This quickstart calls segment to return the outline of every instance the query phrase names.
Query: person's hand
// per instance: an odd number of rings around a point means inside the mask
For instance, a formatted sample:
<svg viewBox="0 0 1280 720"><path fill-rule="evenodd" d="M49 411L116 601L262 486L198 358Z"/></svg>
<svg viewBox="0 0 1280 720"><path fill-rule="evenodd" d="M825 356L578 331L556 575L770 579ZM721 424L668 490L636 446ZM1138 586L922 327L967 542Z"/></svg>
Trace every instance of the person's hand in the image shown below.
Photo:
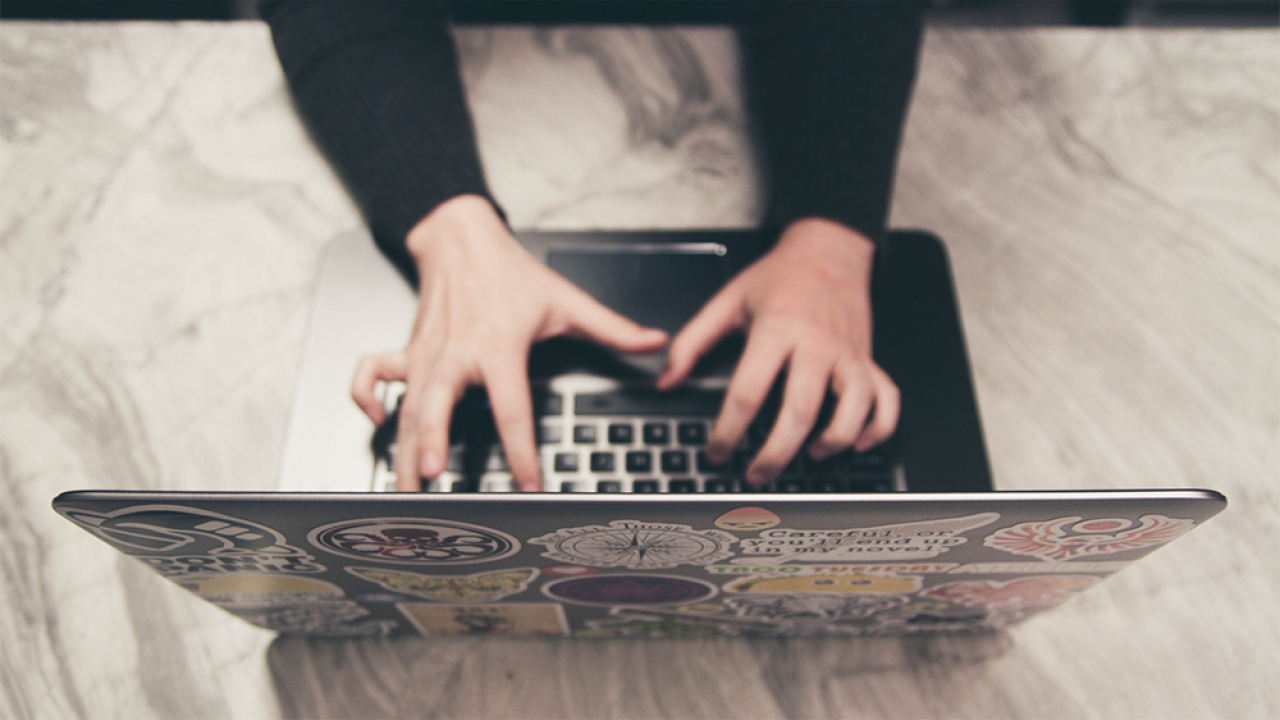
<svg viewBox="0 0 1280 720"><path fill-rule="evenodd" d="M542 486L527 368L529 349L534 342L563 334L589 339L621 352L652 352L664 346L668 338L663 331L643 328L610 310L535 259L517 242L489 202L477 196L459 196L440 205L409 233L408 244L420 276L419 307L408 346L400 351L362 358L352 382L352 397L375 424L382 424L386 414L374 391L378 381L405 380L406 390L401 404L395 463L398 491L418 491L420 478L433 479L446 469L451 412L468 386L485 385L509 467L520 491L536 491Z"/></svg>
<svg viewBox="0 0 1280 720"><path fill-rule="evenodd" d="M850 447L863 452L888 438L896 427L899 411L899 394L896 385L872 359L870 281L874 244L846 226L814 217L795 222L786 229L773 249L729 282L673 339L668 362L656 385L663 390L684 382L699 358L729 331L747 330L746 346L727 389L724 403L710 437L707 453L713 463L725 462L757 414L784 365L788 372L782 402L774 427L745 474L748 484L759 487L778 475L798 451L816 424L828 387L838 398L830 423L809 445L809 454L818 461Z"/></svg>

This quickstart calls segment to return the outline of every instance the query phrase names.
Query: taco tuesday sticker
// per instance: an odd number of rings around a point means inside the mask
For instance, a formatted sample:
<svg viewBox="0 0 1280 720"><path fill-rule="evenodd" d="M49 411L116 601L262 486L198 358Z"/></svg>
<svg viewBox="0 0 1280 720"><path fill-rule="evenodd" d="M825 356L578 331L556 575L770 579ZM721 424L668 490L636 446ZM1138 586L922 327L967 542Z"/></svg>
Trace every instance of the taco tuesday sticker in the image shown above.
<svg viewBox="0 0 1280 720"><path fill-rule="evenodd" d="M870 527L824 530L806 530L779 528L764 530L758 538L741 540L742 556L755 556L736 559L736 563L754 565L762 561L772 564L791 562L876 562L932 558L968 541L960 534L989 524L1000 518L999 514L988 512L957 518L894 524Z"/></svg>
<svg viewBox="0 0 1280 720"><path fill-rule="evenodd" d="M616 520L605 526L596 525L561 529L531 540L531 544L545 545L547 549L543 556L559 562L597 567L624 567L634 569L670 568L680 565L706 565L725 560L734 554L730 546L738 540L732 534L718 530L695 530L686 525L641 522L632 520Z"/></svg>
<svg viewBox="0 0 1280 720"><path fill-rule="evenodd" d="M490 602L527 590L531 581L538 575L538 570L533 568L523 568L461 576L434 576L373 568L349 567L347 571L366 580L376 583L390 591L437 601L461 603L474 602Z"/></svg>

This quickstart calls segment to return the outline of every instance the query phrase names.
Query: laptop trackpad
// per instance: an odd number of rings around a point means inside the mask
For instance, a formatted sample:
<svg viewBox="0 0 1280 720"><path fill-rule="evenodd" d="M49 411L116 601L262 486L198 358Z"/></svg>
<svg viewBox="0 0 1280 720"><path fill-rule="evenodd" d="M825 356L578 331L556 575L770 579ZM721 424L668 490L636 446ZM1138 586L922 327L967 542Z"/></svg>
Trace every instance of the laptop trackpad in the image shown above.
<svg viewBox="0 0 1280 720"><path fill-rule="evenodd" d="M552 248L547 255L548 265L608 307L642 325L662 329L674 336L733 275L725 247L715 242L665 246L658 244L621 245L614 247L589 246L578 248ZM618 360L648 375L656 375L666 362L666 351L647 356L619 356ZM732 371L732 360L725 369L725 357L706 371L717 374ZM714 354L721 356L728 354L722 350Z"/></svg>

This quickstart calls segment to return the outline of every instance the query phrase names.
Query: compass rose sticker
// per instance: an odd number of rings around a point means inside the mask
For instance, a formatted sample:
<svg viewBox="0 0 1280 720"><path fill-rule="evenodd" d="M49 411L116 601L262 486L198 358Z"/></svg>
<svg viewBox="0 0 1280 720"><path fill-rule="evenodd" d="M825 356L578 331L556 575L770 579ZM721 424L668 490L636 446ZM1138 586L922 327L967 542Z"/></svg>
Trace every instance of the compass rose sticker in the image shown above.
<svg viewBox="0 0 1280 720"><path fill-rule="evenodd" d="M624 567L634 569L672 568L681 565L706 565L722 561L734 555L731 546L738 539L729 533L718 530L695 530L686 525L651 523L628 520L616 520L605 526L596 525L562 529L530 540L531 544L547 546L543 556L560 562L597 567Z"/></svg>

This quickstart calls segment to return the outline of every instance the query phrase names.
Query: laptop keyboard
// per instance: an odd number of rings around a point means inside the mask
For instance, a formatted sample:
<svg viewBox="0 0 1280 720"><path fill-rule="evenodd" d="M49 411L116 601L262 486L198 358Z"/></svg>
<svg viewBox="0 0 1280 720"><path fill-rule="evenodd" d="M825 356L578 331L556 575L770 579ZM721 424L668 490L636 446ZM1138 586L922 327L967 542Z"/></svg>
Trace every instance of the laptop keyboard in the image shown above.
<svg viewBox="0 0 1280 720"><path fill-rule="evenodd" d="M893 441L865 453L846 451L818 463L801 450L776 480L759 489L749 488L741 477L768 436L778 403L771 397L727 462L712 464L704 451L725 393L719 388L684 388L669 392L597 378L558 378L549 385L533 388L538 427L537 438L545 492L618 493L721 493L752 492L803 493L883 493L903 490L902 476ZM447 469L436 479L422 484L423 492L512 492L516 490L482 391L468 393L455 409ZM395 491L393 464L397 392L391 394L391 418L374 434L373 447L376 459L372 491Z"/></svg>

